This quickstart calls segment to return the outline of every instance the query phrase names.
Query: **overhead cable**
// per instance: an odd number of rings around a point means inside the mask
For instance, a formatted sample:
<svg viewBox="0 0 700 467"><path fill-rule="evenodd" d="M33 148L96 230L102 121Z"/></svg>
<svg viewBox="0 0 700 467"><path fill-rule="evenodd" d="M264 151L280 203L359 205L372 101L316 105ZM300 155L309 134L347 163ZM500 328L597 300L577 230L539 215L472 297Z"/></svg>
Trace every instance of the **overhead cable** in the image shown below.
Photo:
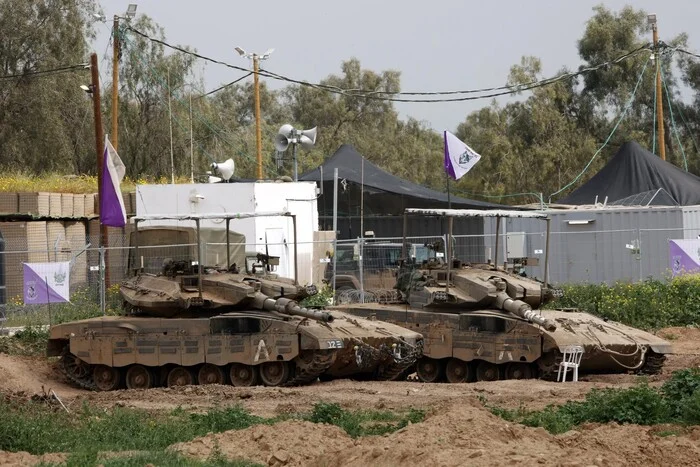
<svg viewBox="0 0 700 467"><path fill-rule="evenodd" d="M43 75L56 74L85 69L89 69L90 65L87 63L82 63L84 64L69 65L57 68L46 70L29 71L21 73L8 75L4 75L0 76L0 79L15 79L27 77L32 76L39 76Z"/></svg>
<svg viewBox="0 0 700 467"><path fill-rule="evenodd" d="M302 86L310 87L350 97L358 97L377 100L396 102L427 103L456 102L484 99L517 93L533 89L571 78L619 63L646 50L651 50L651 43L641 46L616 58L600 64L586 67L574 72L565 73L549 78L520 84L470 90L426 92L396 92L375 90L353 89L346 89L321 83L313 83L288 77L263 69L259 69L258 74L261 76ZM162 40L153 38L131 26L127 26L128 30L148 40L206 61L241 71L251 72L246 68L226 63L168 43ZM410 96L414 95L427 96L435 96L484 93L485 91L490 93L476 96L432 99L412 99L390 96Z"/></svg>

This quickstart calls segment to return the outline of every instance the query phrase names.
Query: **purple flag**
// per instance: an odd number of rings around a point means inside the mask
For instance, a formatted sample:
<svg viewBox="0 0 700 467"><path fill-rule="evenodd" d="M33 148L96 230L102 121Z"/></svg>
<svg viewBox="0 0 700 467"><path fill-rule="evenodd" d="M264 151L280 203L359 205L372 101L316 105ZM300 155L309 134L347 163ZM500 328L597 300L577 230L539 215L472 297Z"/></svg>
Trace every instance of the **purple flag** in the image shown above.
<svg viewBox="0 0 700 467"><path fill-rule="evenodd" d="M700 269L700 240L696 239L692 240L669 240L670 258L670 266L673 276L689 273L697 273Z"/></svg>
<svg viewBox="0 0 700 467"><path fill-rule="evenodd" d="M126 212L120 188L120 184L124 177L125 173L125 167L117 152L106 135L103 164L101 193L100 202L100 218L101 224L116 227L123 227L126 223Z"/></svg>
<svg viewBox="0 0 700 467"><path fill-rule="evenodd" d="M451 133L445 130L444 133L444 148L445 158L444 163L447 174L456 180L460 178L464 175L480 160L481 156Z"/></svg>
<svg viewBox="0 0 700 467"><path fill-rule="evenodd" d="M69 280L70 262L55 262L53 263L24 263L24 304L39 304L69 302Z"/></svg>

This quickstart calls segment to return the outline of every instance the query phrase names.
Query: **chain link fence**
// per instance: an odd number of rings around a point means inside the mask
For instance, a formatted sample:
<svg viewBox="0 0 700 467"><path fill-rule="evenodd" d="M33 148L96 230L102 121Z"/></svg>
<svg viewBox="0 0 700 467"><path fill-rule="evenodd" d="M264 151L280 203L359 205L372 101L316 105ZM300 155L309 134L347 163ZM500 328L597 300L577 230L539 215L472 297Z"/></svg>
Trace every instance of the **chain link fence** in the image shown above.
<svg viewBox="0 0 700 467"><path fill-rule="evenodd" d="M157 246L140 247L138 253L130 247L124 231L111 231L108 248L98 248L99 238L89 229L66 225L62 231L57 225L44 225L31 232L35 227L28 222L2 226L3 240L0 251L0 326L42 325L104 314L118 314L122 305L118 286L135 268L154 274L162 273L165 261L191 261L196 258L196 243L175 241ZM629 229L625 230L568 233L552 232L550 238L549 281L553 284L635 282L651 278L663 280L670 277L669 240L690 238L691 233L680 229ZM404 245L402 237L334 241L330 238L305 246L313 253L298 264L302 283L314 282L320 289L326 284L347 295L368 292L383 298L393 288ZM451 241L455 257L466 263L479 263L498 260L499 264L524 264L521 274L543 280L546 240L543 232L501 234L498 244L498 256L495 235L455 235ZM68 262L70 302L29 305L24 300L24 264ZM446 238L439 236L406 237L406 252L418 262L444 259ZM225 242L203 244L201 254L205 265L232 266L226 262ZM287 264L293 264L292 245L268 245L268 248L285 251ZM265 245L236 244L245 251L265 251ZM244 272L252 266L245 259L236 266Z"/></svg>

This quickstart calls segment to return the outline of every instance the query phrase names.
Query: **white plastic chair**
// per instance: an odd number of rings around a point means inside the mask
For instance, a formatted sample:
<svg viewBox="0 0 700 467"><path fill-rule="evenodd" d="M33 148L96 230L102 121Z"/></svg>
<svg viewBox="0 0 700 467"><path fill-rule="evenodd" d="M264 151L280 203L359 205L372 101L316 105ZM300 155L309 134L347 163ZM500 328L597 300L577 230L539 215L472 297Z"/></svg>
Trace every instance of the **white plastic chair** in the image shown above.
<svg viewBox="0 0 700 467"><path fill-rule="evenodd" d="M562 382L566 382L566 375L569 370L572 370L572 381L577 382L578 380L578 371L582 357L585 349L582 346L574 345L572 346L567 346L562 348L563 357L562 361L559 365L557 381Z"/></svg>

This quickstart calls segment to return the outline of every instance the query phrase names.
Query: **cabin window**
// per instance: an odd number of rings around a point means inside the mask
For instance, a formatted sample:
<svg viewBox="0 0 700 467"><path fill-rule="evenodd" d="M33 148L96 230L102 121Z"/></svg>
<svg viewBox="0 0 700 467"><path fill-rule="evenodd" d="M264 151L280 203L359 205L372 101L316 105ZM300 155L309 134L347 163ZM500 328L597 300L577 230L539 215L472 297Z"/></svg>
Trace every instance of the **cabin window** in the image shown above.
<svg viewBox="0 0 700 467"><path fill-rule="evenodd" d="M462 315L460 318L460 330L465 330L481 332L489 332L500 333L505 332L506 326L505 320L501 318L488 316L480 316Z"/></svg>
<svg viewBox="0 0 700 467"><path fill-rule="evenodd" d="M216 318L211 320L211 330L212 334L248 334L260 332L260 320L258 319L246 317L236 318L231 318L228 317L224 318Z"/></svg>

